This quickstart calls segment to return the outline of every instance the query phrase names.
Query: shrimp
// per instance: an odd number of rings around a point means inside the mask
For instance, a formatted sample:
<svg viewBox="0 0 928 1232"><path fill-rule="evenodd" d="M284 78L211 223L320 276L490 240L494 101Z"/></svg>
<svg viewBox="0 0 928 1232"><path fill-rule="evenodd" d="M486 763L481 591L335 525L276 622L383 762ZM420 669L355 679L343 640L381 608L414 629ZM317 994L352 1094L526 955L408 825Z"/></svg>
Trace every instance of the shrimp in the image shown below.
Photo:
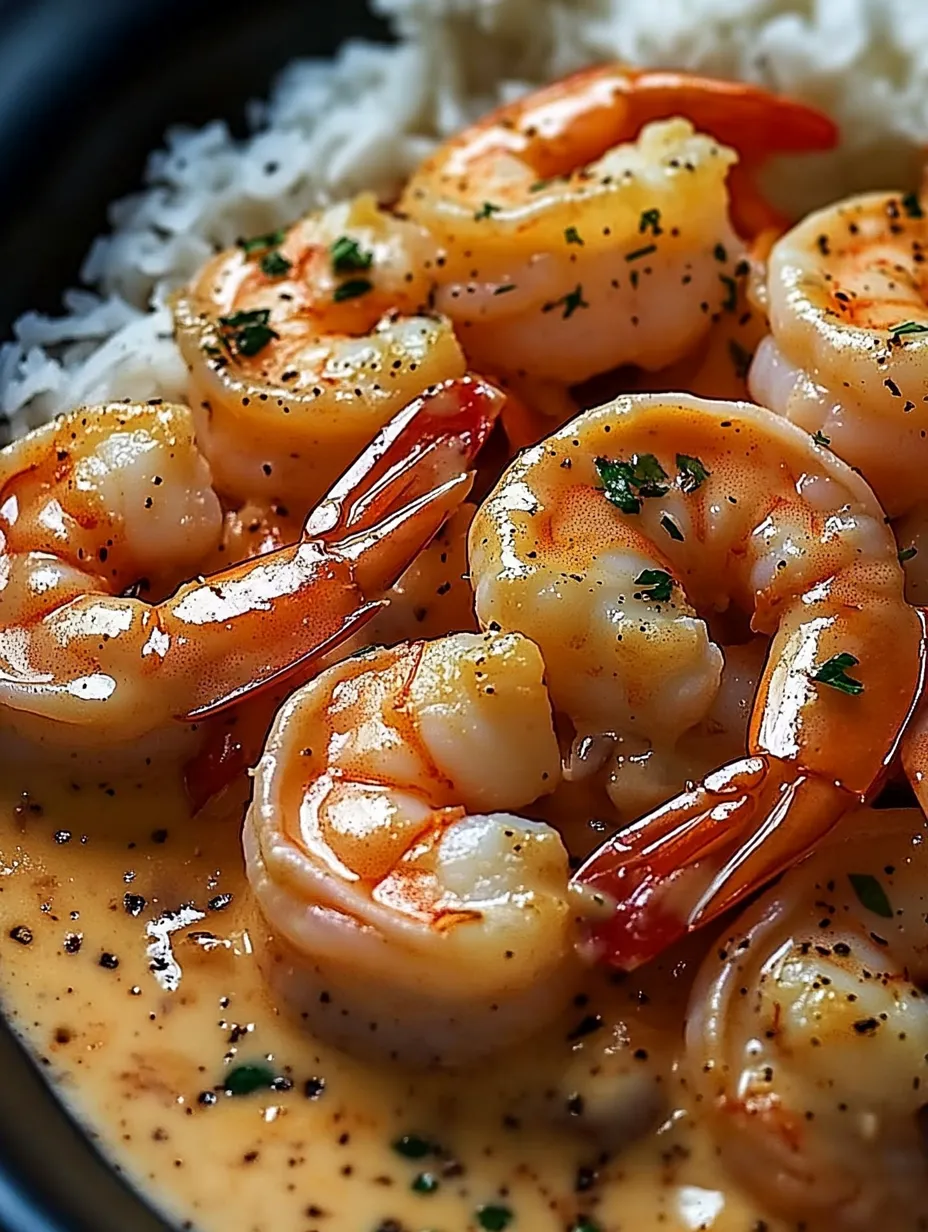
<svg viewBox="0 0 928 1232"><path fill-rule="evenodd" d="M222 532L222 513L186 407L120 404L76 410L0 452L0 582L3 598L0 632L0 721L6 744L14 737L76 757L88 749L136 751L140 741L200 720L310 662L381 607L380 596L466 495L472 478L464 469L486 436L499 408L499 393L481 382L463 380L438 388L397 415L307 518L300 540L207 577L185 582ZM152 603L137 596L152 589L168 596Z"/></svg>
<svg viewBox="0 0 928 1232"><path fill-rule="evenodd" d="M475 518L469 539L477 615L483 627L517 630L536 641L545 660L552 706L575 731L575 745L604 739L664 758L709 711L719 689L723 656L705 621L741 640L746 624L772 641L752 710L748 754L603 844L577 873L577 881L612 904L590 927L594 953L619 966L632 967L654 955L680 933L708 921L808 851L849 807L870 792L892 754L921 687L923 628L919 614L904 602L902 569L880 506L861 477L791 424L752 404L703 401L689 396L639 394L586 412L514 461Z"/></svg>
<svg viewBox="0 0 928 1232"><path fill-rule="evenodd" d="M928 859L924 820L915 810L865 811L840 826L841 843L831 842L748 909L708 954L693 990L687 1018L686 1059L689 1079L728 1166L771 1210L811 1228L884 1229L913 1232L928 1220L928 1170L924 1150L924 1087L928 1077L928 1004L923 993L928 976Z"/></svg>
<svg viewBox="0 0 928 1232"><path fill-rule="evenodd" d="M268 930L253 934L270 985L313 1029L342 1045L418 1064L459 1064L521 1039L565 1009L579 976L568 887L568 856L555 829L511 814L557 786L560 759L538 649L520 635L458 634L431 642L411 642L336 664L292 696L279 713L258 766L244 836L247 875Z"/></svg>
<svg viewBox="0 0 928 1232"><path fill-rule="evenodd" d="M398 208L429 229L442 246L446 259L436 271L436 306L454 321L469 359L480 368L504 375L573 384L629 362L650 370L666 367L693 350L708 330L709 316L730 298L732 271L743 249L729 222L729 187L744 206L737 219L753 233L757 196L745 193L751 171L774 152L827 148L835 142L834 126L816 111L753 88L671 73L640 73L614 65L584 71L505 106L441 146L411 178Z"/></svg>
<svg viewBox="0 0 928 1232"><path fill-rule="evenodd" d="M769 257L765 290L771 333L760 345L750 373L751 392L760 402L798 424L864 474L891 519L915 514L916 524L926 522L924 477L928 461L928 272L928 220L917 196L879 193L855 197L812 214L775 243ZM909 546L910 534L903 530L900 545Z"/></svg>
<svg viewBox="0 0 928 1232"><path fill-rule="evenodd" d="M386 422L408 402L438 381L464 376L465 362L450 323L429 310L436 252L434 243L422 228L381 211L369 193L302 219L287 231L259 237L216 256L173 302L178 342L190 372L188 392L200 445L210 464L217 488L241 502L282 503L303 515Z"/></svg>

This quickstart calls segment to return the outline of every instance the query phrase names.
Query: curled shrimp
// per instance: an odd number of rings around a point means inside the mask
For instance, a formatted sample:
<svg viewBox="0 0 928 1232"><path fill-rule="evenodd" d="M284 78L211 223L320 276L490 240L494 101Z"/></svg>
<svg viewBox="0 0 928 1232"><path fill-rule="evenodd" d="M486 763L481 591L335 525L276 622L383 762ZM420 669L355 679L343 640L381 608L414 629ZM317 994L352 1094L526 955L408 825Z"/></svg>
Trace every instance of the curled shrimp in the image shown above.
<svg viewBox="0 0 928 1232"><path fill-rule="evenodd" d="M927 885L928 865L924 820L915 810L861 812L841 825L841 843L831 842L749 908L711 950L694 987L687 1016L687 1071L705 1118L728 1165L769 1210L816 1228L915 1230L928 1218L928 1171L924 1151L924 1085L928 1077L928 1011L924 991L928 973Z"/></svg>
<svg viewBox="0 0 928 1232"><path fill-rule="evenodd" d="M772 640L752 710L747 757L734 761L662 808L622 830L590 857L575 879L611 900L611 907L591 927L595 953L619 966L635 967L685 931L710 920L813 847L843 812L871 790L893 753L922 683L922 621L904 601L902 571L881 508L861 477L782 418L749 404L704 401L683 395L632 395L587 412L515 460L476 516L469 540L477 614L484 627L518 630L536 641L545 659L552 705L572 725L577 741L609 739L663 758L709 710L718 691L723 657L705 621L725 622L734 641L746 626Z"/></svg>
<svg viewBox="0 0 928 1232"><path fill-rule="evenodd" d="M753 233L760 201L748 188L751 172L772 152L826 148L835 142L835 127L816 111L750 87L668 73L641 73L611 65L587 70L504 106L443 145L410 179L399 208L428 228L441 244L446 260L436 271L438 308L452 317L471 362L508 375L573 384L628 362L650 369L664 368L693 349L707 331L709 318L731 295L732 266L742 250L729 221L729 187L743 206L738 221Z"/></svg>
<svg viewBox="0 0 928 1232"><path fill-rule="evenodd" d="M471 477L464 469L488 433L499 406L498 392L480 382L465 380L441 386L397 415L309 515L299 541L193 581L185 581L222 534L222 512L204 459L196 446L190 412L181 406L115 404L71 412L0 452L0 582L3 598L0 632L0 721L7 742L14 738L79 755L84 749L137 751L139 741L201 720L306 664L350 633L380 606L380 596L469 491ZM137 595L168 595L153 603Z"/></svg>
<svg viewBox="0 0 928 1232"><path fill-rule="evenodd" d="M465 363L450 323L429 310L436 252L434 243L421 227L380 210L369 193L302 219L285 232L255 238L214 257L174 303L178 342L190 372L188 398L194 412L198 438L220 490L242 501L280 502L304 512L393 415L432 384L465 375Z"/></svg>
<svg viewBox="0 0 928 1232"><path fill-rule="evenodd" d="M892 519L917 512L917 520L926 522L924 475L928 462L928 405L925 398L928 363L928 221L917 196L879 193L852 198L811 214L774 244L768 258L765 291L771 334L761 344L750 373L751 390L758 400L806 429L864 475Z"/></svg>
<svg viewBox="0 0 928 1232"><path fill-rule="evenodd" d="M282 999L301 1012L312 1028L342 1044L417 1063L458 1064L524 1037L565 1008L579 970L574 953L567 856L556 830L511 814L556 786L560 759L538 649L519 635L462 634L370 652L332 667L292 696L278 714L255 776L254 798L245 823L246 870L269 935L256 934L266 975Z"/></svg>

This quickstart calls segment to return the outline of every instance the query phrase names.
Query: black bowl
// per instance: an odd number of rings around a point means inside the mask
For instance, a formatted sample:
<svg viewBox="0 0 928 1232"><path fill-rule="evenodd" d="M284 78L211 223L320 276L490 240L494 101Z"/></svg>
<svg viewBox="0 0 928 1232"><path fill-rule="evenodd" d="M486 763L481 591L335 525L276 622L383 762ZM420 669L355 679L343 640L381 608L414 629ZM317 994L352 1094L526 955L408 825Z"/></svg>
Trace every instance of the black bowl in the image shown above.
<svg viewBox="0 0 928 1232"><path fill-rule="evenodd" d="M221 116L242 132L245 102L266 94L272 77L294 55L330 55L347 35L387 38L385 27L366 11L364 0L340 0L336 6L313 0L83 0L0 0L0 339L8 338L14 318L27 309L57 310L62 290L76 284L79 266L93 238L106 228L106 204L138 186L147 153L159 144L165 128L175 122L202 123ZM39 1070L5 1025L0 1024L0 1228L7 1232L165 1232L166 1227L123 1182L56 1101Z"/></svg>

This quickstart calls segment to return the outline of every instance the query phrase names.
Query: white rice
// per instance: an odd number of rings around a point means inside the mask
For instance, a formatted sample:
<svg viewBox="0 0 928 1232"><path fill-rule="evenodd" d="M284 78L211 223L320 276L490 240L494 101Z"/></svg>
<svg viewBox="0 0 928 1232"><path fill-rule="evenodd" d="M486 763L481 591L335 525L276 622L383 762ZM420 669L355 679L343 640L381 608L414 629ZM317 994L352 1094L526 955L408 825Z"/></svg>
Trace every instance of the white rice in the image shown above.
<svg viewBox="0 0 928 1232"><path fill-rule="evenodd" d="M163 300L213 252L241 236L275 229L319 204L370 186L387 198L432 145L501 100L584 65L614 58L642 65L680 67L755 82L796 95L827 110L842 124L843 144L839 153L778 167L771 189L797 212L854 189L911 184L919 147L928 140L928 4L904 0L371 0L392 21L399 40L390 47L350 41L334 61L306 60L292 63L276 81L269 101L250 107L251 137L235 142L221 120L197 130L176 126L148 161L145 190L110 207L111 233L93 243L80 275L87 289L64 294L64 315L52 319L27 312L15 325L15 341L0 348L0 430L16 433L80 402L126 397L182 397L184 374ZM307 22L312 22L312 0L305 0Z"/></svg>

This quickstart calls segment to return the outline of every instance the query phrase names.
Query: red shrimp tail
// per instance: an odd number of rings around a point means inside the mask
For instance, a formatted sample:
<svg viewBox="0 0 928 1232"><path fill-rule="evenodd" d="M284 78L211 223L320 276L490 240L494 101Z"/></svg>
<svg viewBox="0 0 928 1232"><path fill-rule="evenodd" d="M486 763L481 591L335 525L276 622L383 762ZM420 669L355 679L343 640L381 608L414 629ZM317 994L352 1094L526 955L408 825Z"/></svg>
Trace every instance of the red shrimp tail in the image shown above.
<svg viewBox="0 0 928 1232"><path fill-rule="evenodd" d="M375 527L386 515L467 471L487 440L505 401L505 394L482 378L471 375L442 382L427 390L394 416L309 514L303 536L331 542Z"/></svg>
<svg viewBox="0 0 928 1232"><path fill-rule="evenodd" d="M631 970L654 958L681 936L710 922L807 854L858 799L850 792L765 753L735 761L617 834L597 850L574 875L573 884L584 888L591 911L585 927L594 956L609 965Z"/></svg>

